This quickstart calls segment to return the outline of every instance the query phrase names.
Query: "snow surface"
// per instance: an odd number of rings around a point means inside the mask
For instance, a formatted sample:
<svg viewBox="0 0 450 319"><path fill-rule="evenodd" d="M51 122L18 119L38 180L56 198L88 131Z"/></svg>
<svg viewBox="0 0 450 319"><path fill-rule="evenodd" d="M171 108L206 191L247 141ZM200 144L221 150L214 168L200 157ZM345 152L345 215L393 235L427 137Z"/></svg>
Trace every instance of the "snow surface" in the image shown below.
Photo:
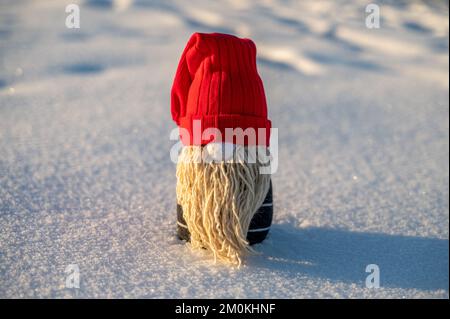
<svg viewBox="0 0 450 319"><path fill-rule="evenodd" d="M353 298L449 298L449 161L448 2L381 1L381 29L367 29L364 23L366 1L231 1L93 0L81 2L81 29L65 28L65 6L73 1L28 1L6 0L0 2L0 297L108 297ZM275 222L268 240L256 247L262 254L249 258L241 269L212 264L205 252L193 252L175 237L175 167L169 158L171 130L175 127L170 118L169 93L178 60L191 32L227 32L252 38L258 46L258 68L265 84L270 116L279 131L279 168L274 176ZM380 269L381 288L365 288L366 265L377 264ZM70 263L80 266L80 289L66 288L66 268Z"/></svg>

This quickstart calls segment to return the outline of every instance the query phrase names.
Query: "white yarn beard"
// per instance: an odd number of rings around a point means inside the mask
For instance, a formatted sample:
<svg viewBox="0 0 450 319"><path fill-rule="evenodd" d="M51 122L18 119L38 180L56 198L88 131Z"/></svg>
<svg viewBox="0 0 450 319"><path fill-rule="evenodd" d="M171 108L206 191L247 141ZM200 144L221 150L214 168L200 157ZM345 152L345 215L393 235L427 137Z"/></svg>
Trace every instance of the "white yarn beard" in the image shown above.
<svg viewBox="0 0 450 319"><path fill-rule="evenodd" d="M246 238L250 223L254 215L264 201L270 186L270 174L260 174L260 167L264 165L257 159L255 163L239 160L233 162L227 161L205 163L197 161L204 147L198 146L185 146L180 153L176 171L177 181L177 202L182 206L183 216L190 233L191 248L205 248L212 252L215 261L219 260L240 266L242 256L253 251L250 247ZM237 150L247 151L248 147L236 146Z"/></svg>

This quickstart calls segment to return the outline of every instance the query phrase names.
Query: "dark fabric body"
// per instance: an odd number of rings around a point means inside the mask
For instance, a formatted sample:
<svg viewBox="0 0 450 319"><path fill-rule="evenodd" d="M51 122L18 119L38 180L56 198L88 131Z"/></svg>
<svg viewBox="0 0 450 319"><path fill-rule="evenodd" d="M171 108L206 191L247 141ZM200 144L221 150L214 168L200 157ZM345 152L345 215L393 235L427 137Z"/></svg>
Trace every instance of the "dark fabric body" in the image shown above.
<svg viewBox="0 0 450 319"><path fill-rule="evenodd" d="M263 203L254 216L251 221L247 235L247 239L250 245L262 242L266 237L269 231L272 222L273 214L273 198L272 183L270 183L269 190ZM188 241L190 240L190 234L185 221L183 217L183 211L181 205L177 205L177 234L180 239Z"/></svg>

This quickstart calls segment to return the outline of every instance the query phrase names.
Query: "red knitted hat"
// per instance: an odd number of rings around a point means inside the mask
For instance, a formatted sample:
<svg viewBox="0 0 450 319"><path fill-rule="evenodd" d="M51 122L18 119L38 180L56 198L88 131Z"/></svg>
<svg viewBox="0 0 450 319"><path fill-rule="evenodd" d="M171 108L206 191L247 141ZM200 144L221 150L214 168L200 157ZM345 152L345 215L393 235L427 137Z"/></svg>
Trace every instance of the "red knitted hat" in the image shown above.
<svg viewBox="0 0 450 319"><path fill-rule="evenodd" d="M194 33L189 40L180 60L173 84L171 95L171 108L172 118L180 128L180 136L184 145L204 145L215 139L210 136L196 136L199 128L201 134L207 129L215 128L220 131L222 142L228 142L247 145L252 144L269 145L271 122L267 116L267 107L263 84L257 71L256 60L256 47L253 41L249 39L242 39L231 35L216 33L208 34ZM256 142L246 138L238 143L236 137L231 137L226 134L226 128L233 129L240 128L244 131L251 127L257 135Z"/></svg>

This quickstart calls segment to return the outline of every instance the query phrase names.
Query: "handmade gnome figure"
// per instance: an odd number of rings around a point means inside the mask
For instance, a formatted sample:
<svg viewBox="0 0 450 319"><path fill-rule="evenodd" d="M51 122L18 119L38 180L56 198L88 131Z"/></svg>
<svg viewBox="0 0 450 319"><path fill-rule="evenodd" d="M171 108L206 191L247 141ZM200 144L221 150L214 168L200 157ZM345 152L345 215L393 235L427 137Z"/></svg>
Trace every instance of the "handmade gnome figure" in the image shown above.
<svg viewBox="0 0 450 319"><path fill-rule="evenodd" d="M181 239L188 240L193 248L203 248L212 252L214 259L240 265L243 256L254 250L250 246L265 239L272 221L273 212L269 145L271 122L268 118L266 100L262 81L257 72L255 43L248 39L242 39L231 35L214 33L210 34L195 33L191 37L181 57L175 77L171 94L171 111L173 119L178 125L182 147L179 154L176 173L177 179L177 213L178 235Z"/></svg>

